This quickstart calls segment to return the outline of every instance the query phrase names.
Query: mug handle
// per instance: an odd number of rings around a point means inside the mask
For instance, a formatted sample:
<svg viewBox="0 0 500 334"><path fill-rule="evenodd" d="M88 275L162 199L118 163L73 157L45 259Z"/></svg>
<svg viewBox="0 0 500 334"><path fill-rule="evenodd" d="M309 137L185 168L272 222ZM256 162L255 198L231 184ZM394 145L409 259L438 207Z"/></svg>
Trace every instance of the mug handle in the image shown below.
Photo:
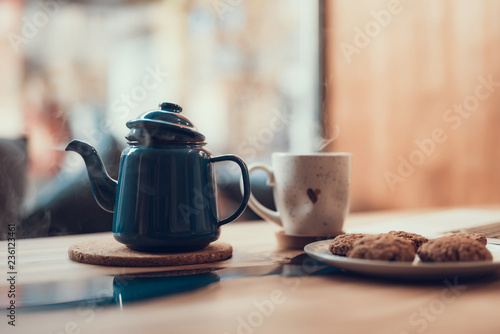
<svg viewBox="0 0 500 334"><path fill-rule="evenodd" d="M275 223L280 226L283 226L282 223L279 212L270 209L261 204L251 193L248 204L248 205L254 212L262 218L270 221ZM249 166L249 174L256 170L262 170L266 173L268 177L267 186L275 187L275 181L274 174L271 167L269 165L261 163L254 163ZM240 182L240 187L242 191L244 190L243 186Z"/></svg>
<svg viewBox="0 0 500 334"><path fill-rule="evenodd" d="M248 170L246 165L243 160L238 157L234 155L224 155L216 157L210 158L210 162L213 163L223 161L232 161L236 163L240 167L242 175L242 181L244 188L243 193L243 197L242 201L236 211L232 215L225 219L218 222L218 225L221 226L235 220L242 214L246 207L248 203L251 194L250 189L250 182Z"/></svg>

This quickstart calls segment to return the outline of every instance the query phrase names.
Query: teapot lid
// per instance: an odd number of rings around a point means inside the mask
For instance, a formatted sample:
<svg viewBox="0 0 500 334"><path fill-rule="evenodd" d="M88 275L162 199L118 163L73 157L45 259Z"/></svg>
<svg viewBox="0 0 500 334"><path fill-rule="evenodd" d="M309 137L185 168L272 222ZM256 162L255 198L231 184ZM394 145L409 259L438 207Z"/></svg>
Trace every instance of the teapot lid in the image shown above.
<svg viewBox="0 0 500 334"><path fill-rule="evenodd" d="M206 137L199 132L194 124L187 118L181 114L183 108L175 103L164 102L159 104L159 109L145 112L136 119L127 122L126 126L131 129L126 139L133 143L175 143L179 144L198 143L204 143Z"/></svg>

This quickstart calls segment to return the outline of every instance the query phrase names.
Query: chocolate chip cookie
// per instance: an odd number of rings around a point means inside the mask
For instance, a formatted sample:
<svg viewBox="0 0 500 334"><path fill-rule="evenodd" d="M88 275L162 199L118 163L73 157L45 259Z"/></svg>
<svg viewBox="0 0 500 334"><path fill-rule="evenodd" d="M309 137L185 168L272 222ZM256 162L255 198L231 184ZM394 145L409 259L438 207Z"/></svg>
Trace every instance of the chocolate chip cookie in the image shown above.
<svg viewBox="0 0 500 334"><path fill-rule="evenodd" d="M349 233L345 234L342 234L335 237L329 247L330 252L335 255L345 256L352 246L354 242L364 237L366 234L358 233Z"/></svg>
<svg viewBox="0 0 500 334"><path fill-rule="evenodd" d="M425 243L428 242L428 239L419 234L411 233L403 231L391 231L387 233L394 236L403 238L409 241L413 244L415 251L417 251L420 246Z"/></svg>
<svg viewBox="0 0 500 334"><path fill-rule="evenodd" d="M455 233L448 236L462 237L475 240L478 241L485 246L487 243L487 239L483 234L475 233L465 233L461 232L459 233Z"/></svg>
<svg viewBox="0 0 500 334"><path fill-rule="evenodd" d="M376 260L389 261L397 261L412 262L415 257L415 251L413 243L405 239L387 234L380 234L378 235L368 235L360 239L353 244L351 249L347 253L347 257L352 258Z"/></svg>
<svg viewBox="0 0 500 334"><path fill-rule="evenodd" d="M446 262L469 261L473 261L492 260L492 255L486 247L479 241L467 237L452 235L448 235L430 241L419 248L418 255L421 261L426 262Z"/></svg>

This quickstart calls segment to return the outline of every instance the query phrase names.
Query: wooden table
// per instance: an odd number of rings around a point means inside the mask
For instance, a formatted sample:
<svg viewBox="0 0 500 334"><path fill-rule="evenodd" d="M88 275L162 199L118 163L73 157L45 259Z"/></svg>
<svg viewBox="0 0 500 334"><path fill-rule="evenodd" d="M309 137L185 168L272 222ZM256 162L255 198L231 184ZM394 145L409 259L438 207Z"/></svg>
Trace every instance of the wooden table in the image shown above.
<svg viewBox="0 0 500 334"><path fill-rule="evenodd" d="M17 309L15 327L9 326L5 308L0 319L1 333L45 333L49 334L74 333L264 333L500 333L500 273L483 278L459 282L452 281L414 282L377 279L334 270L331 274L306 276L263 275L227 278L194 291L129 303L104 306L86 303L74 307L41 311L25 311ZM70 261L67 256L67 248L75 242L100 237L107 234L86 235L17 240L17 291L22 292L24 285L45 284L55 281L73 282L119 275L181 269L177 268L117 268L88 265ZM221 239L232 244L234 248L234 258L214 266L238 268L251 266L270 270L287 262L302 252L277 250L275 236L276 226L265 222L242 222L224 226ZM345 223L347 228L398 217L414 215L419 211L400 211L362 214L352 214ZM5 278L7 271L7 242L0 242L0 258ZM0 284L1 302L6 303L9 285L6 279L2 279ZM189 269L203 269L215 265L197 265Z"/></svg>

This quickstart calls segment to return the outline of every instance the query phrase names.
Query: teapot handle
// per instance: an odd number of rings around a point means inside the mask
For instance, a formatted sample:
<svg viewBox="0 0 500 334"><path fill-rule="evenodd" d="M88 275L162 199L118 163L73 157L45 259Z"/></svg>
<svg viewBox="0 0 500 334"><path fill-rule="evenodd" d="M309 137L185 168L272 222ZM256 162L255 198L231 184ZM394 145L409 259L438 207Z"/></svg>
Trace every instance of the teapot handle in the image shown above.
<svg viewBox="0 0 500 334"><path fill-rule="evenodd" d="M242 201L236 211L232 215L227 218L218 222L219 226L226 224L235 220L242 214L246 207L248 203L250 196L250 182L248 170L246 165L243 160L238 157L234 155L223 155L221 156L210 158L210 162L213 163L223 161L232 161L236 163L240 167L242 175L243 187L243 197Z"/></svg>

